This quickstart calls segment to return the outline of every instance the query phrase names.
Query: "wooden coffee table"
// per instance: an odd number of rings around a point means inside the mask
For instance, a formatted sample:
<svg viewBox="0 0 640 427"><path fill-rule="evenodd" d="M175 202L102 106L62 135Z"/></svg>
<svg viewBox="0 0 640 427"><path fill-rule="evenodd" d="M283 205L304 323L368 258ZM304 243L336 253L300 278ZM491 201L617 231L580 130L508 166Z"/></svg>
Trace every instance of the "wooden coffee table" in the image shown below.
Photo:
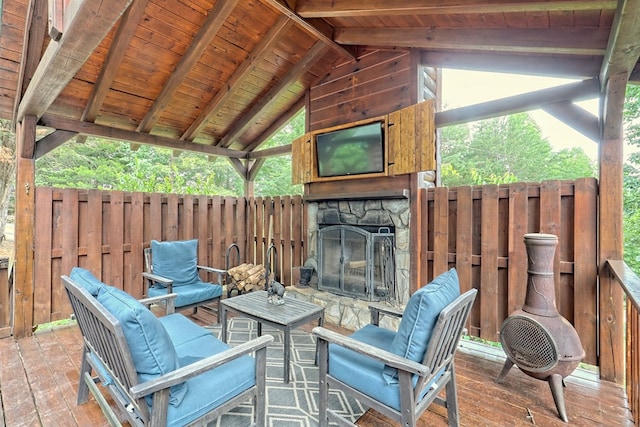
<svg viewBox="0 0 640 427"><path fill-rule="evenodd" d="M288 384L290 375L290 331L302 325L317 319L319 327L324 325L324 307L293 298L284 297L285 304L275 305L267 302L267 291L257 291L221 300L220 308L221 336L223 342L227 343L227 313L231 312L258 322L258 336L261 336L263 323L284 332L284 382Z"/></svg>

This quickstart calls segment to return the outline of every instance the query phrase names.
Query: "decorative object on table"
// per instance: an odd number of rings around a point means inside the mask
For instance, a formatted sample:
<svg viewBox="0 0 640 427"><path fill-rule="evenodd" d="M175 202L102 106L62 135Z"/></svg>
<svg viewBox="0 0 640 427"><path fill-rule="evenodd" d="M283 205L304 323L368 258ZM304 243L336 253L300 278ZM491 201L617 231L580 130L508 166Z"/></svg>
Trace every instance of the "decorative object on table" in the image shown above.
<svg viewBox="0 0 640 427"><path fill-rule="evenodd" d="M531 233L523 236L528 256L528 276L525 300L522 309L514 311L502 324L500 336L503 348L507 356L504 366L496 381L501 381L515 363L527 375L548 382L560 417L563 421L568 422L563 393L564 378L573 372L585 355L577 332L569 322L558 313L555 301L554 274L553 270L554 256L558 240L557 236L551 234Z"/></svg>
<svg viewBox="0 0 640 427"><path fill-rule="evenodd" d="M302 287L300 288L308 287L312 276L314 271L313 267L302 266L301 268L300 266L300 278L298 284L297 282L297 287Z"/></svg>
<svg viewBox="0 0 640 427"><path fill-rule="evenodd" d="M267 299L269 303L276 305L283 305L285 302L284 297L285 291L285 287L280 283L274 280L271 280L268 287L267 291L268 295Z"/></svg>

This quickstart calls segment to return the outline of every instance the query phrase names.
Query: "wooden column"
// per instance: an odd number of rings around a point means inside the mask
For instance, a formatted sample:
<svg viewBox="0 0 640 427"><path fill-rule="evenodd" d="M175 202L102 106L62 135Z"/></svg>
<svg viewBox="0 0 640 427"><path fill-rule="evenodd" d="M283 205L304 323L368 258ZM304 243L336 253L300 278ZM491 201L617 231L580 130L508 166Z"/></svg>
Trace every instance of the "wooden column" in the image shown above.
<svg viewBox="0 0 640 427"><path fill-rule="evenodd" d="M599 254L598 258L600 286L599 301L600 308L599 345L600 374L602 379L620 383L624 383L624 326L623 291L604 266L606 260L612 259L619 260L623 259L623 131L622 123L625 93L627 81L627 73L621 73L610 76L604 84L604 91L601 104L602 132L599 150Z"/></svg>
<svg viewBox="0 0 640 427"><path fill-rule="evenodd" d="M23 337L31 334L33 329L34 285L34 249L35 209L35 161L34 157L36 132L36 116L25 116L22 121L17 124L16 137L16 178L15 201L15 245L14 286L15 292L13 333L16 338ZM51 286L48 283L42 285Z"/></svg>

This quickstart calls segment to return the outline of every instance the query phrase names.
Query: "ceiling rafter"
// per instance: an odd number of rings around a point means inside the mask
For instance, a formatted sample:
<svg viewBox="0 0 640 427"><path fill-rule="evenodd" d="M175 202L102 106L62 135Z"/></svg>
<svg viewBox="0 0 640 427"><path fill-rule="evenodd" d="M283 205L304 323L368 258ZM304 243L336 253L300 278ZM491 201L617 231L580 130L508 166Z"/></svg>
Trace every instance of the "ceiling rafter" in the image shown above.
<svg viewBox="0 0 640 427"><path fill-rule="evenodd" d="M436 113L435 118L436 128L454 125L533 110L541 108L545 105L563 101L578 101L593 98L599 96L599 84L597 78L563 85L509 97Z"/></svg>
<svg viewBox="0 0 640 427"><path fill-rule="evenodd" d="M222 89L218 91L211 101L186 131L181 135L180 139L185 140L192 140L205 128L207 124L236 93L241 88L244 81L249 78L259 62L263 60L277 42L280 36L290 29L293 24L287 17L281 17L255 47L247 59L238 67Z"/></svg>
<svg viewBox="0 0 640 427"><path fill-rule="evenodd" d="M602 0L583 1L567 0L551 2L547 0L504 0L500 1L478 0L473 1L465 0L441 0L437 2L427 2L420 0L375 1L365 2L361 0L333 0L329 2L325 0L298 0L296 6L296 13L305 18L332 18L399 15L421 15L472 13L484 14L491 13L497 13L563 11L571 10L576 11L583 11L605 9L615 9L617 5L617 0Z"/></svg>
<svg viewBox="0 0 640 427"><path fill-rule="evenodd" d="M31 115L38 118L42 116L81 67L124 12L132 0L112 0L107 8L102 0L72 0L67 9L69 16L64 17L68 25L59 41L50 42L19 105L16 120L21 121L25 115Z"/></svg>
<svg viewBox="0 0 640 427"><path fill-rule="evenodd" d="M612 31L608 41L606 53L602 63L600 74L601 85L605 85L609 77L614 74L625 73L628 78L636 65L640 56L640 28L637 26L640 21L640 2L636 0L621 0L616 11L612 27Z"/></svg>
<svg viewBox="0 0 640 427"><path fill-rule="evenodd" d="M343 46L335 42L332 37L332 27L322 20L318 20L308 21L304 19L288 7L277 0L265 0L266 3L276 10L292 20L303 29L336 52L340 55L351 60L355 60L356 56L354 52Z"/></svg>
<svg viewBox="0 0 640 427"><path fill-rule="evenodd" d="M422 64L442 68L449 68L482 71L561 77L591 78L598 75L601 65L601 59L597 57L539 57L517 56L486 52L444 52L425 50L422 53Z"/></svg>
<svg viewBox="0 0 640 427"><path fill-rule="evenodd" d="M418 48L487 51L493 52L562 54L603 55L609 31L594 29L558 29L550 28L543 31L531 28L523 29L510 28L506 29L491 28L485 29L450 28L417 28L413 29L379 28L336 28L334 38L338 43L352 45L401 46Z"/></svg>
<svg viewBox="0 0 640 427"><path fill-rule="evenodd" d="M221 156L233 158L245 158L247 153L244 151L233 150L226 148L179 140L171 138L128 130L120 129L82 121L70 119L53 115L45 114L40 120L39 125L53 128L59 130L63 130L111 139L129 141L141 144L158 146L175 150L186 151L215 156Z"/></svg>
<svg viewBox="0 0 640 427"><path fill-rule="evenodd" d="M81 119L84 121L94 122L97 116L115 77L136 29L139 24L149 0L136 0L127 9L123 15L115 34L104 63L100 70L98 77L94 85Z"/></svg>
<svg viewBox="0 0 640 427"><path fill-rule="evenodd" d="M25 30L23 40L23 49L17 86L16 95L13 108L13 118L15 122L20 101L36 71L42 52L45 35L47 31L47 0L33 0L29 5L25 22Z"/></svg>
<svg viewBox="0 0 640 427"><path fill-rule="evenodd" d="M156 122L168 104L175 92L193 68L211 42L211 40L219 31L237 4L239 0L217 1L203 25L193 39L189 47L180 60L168 80L164 85L161 92L156 98L152 106L140 123L136 129L140 132L150 132Z"/></svg>
<svg viewBox="0 0 640 427"><path fill-rule="evenodd" d="M253 140L253 141L245 147L245 151L250 153L257 149L262 144L275 134L283 127L297 114L305 107L305 96L303 95L298 101L283 114L271 123L272 124Z"/></svg>
<svg viewBox="0 0 640 427"><path fill-rule="evenodd" d="M257 101L251 109L239 120L231 128L218 144L217 146L228 147L250 127L255 119L265 110L271 106L278 98L280 94L287 90L294 83L303 76L319 57L325 54L329 49L323 42L316 42L300 61L293 66L288 73L279 80L274 87L273 87Z"/></svg>

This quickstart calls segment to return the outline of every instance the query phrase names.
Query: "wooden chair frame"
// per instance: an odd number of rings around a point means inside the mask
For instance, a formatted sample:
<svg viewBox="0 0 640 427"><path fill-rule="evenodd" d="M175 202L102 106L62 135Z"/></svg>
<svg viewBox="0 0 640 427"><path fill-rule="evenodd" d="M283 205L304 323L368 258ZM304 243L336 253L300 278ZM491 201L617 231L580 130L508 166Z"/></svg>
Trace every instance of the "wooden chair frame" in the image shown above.
<svg viewBox="0 0 640 427"><path fill-rule="evenodd" d="M415 426L418 419L431 403L435 402L447 408L449 426L459 426L459 420L454 361L456 350L477 293L477 289L472 289L459 297L441 311L434 329L422 363L415 362L386 351L320 327L314 328L313 333L318 338L319 356L319 426L326 427L330 420L342 426L353 424L328 408L328 388L336 388L354 397L365 405L398 422L403 426ZM397 368L400 391L401 411L394 409L368 396L364 391L358 390L338 380L329 373L329 351L328 347L331 342L372 358L378 359L390 367ZM372 323L377 325L381 314L396 316L401 316L401 312L373 304L371 308ZM426 384L431 384L429 391L420 399ZM437 396L445 388L446 399ZM416 385L413 385L414 376L418 377Z"/></svg>

